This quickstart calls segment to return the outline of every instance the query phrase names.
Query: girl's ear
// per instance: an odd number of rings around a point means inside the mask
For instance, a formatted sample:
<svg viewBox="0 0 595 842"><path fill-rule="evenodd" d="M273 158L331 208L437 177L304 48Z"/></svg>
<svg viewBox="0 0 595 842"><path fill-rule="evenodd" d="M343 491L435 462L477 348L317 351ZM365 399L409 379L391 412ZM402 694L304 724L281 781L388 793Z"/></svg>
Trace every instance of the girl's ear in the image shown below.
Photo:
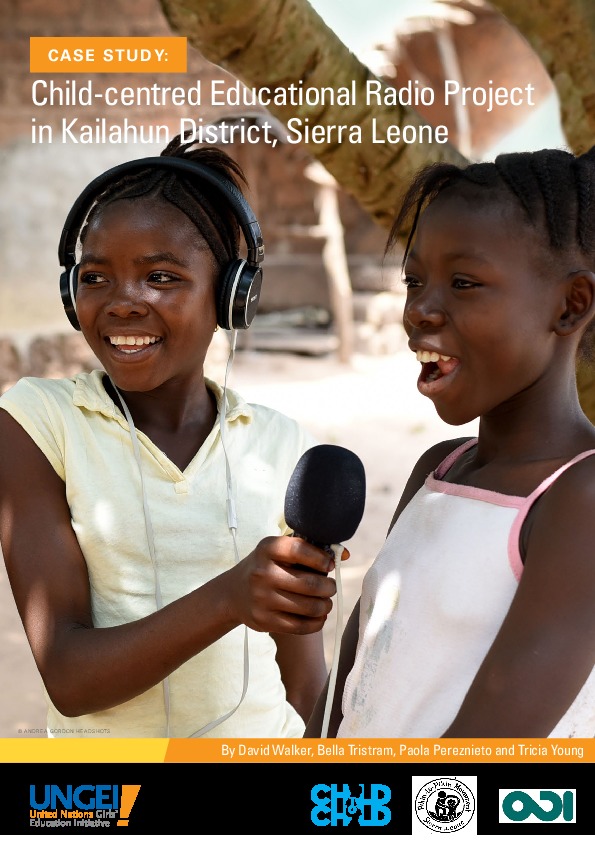
<svg viewBox="0 0 595 842"><path fill-rule="evenodd" d="M595 315L595 273L584 269L570 273L565 282L564 290L563 311L558 318L555 325L555 332L561 336L567 336L587 325Z"/></svg>

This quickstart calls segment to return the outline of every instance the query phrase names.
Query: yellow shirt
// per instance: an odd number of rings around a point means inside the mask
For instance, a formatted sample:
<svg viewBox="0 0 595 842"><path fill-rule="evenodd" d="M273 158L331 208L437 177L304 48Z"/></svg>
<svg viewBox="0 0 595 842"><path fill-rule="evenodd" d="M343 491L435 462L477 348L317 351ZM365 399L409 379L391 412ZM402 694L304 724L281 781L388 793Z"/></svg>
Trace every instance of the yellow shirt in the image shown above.
<svg viewBox="0 0 595 842"><path fill-rule="evenodd" d="M25 429L64 481L73 527L88 565L94 626L107 627L134 621L156 611L155 573L148 549L139 473L128 423L103 386L103 370L69 379L23 378L0 398L0 405ZM183 472L141 432L137 431L146 493L154 534L156 560L163 604L168 604L230 568L235 562L232 536L227 525L225 463L218 418L206 441ZM246 556L264 536L288 533L283 512L287 484L300 455L316 442L291 419L265 406L246 404L238 394L228 388L225 443L231 469L238 523L236 537L240 559ZM233 709L239 702L243 685L245 627L238 627L175 670L169 677L170 737L186 737ZM249 683L246 698L231 717L206 734L210 737L300 737L305 725L286 698L275 657L276 645L268 634L249 631ZM58 737L165 737L167 733L163 686L158 685L130 701L107 710L74 718L63 717L49 701L48 734ZM210 380L206 383L221 405L222 389Z"/></svg>

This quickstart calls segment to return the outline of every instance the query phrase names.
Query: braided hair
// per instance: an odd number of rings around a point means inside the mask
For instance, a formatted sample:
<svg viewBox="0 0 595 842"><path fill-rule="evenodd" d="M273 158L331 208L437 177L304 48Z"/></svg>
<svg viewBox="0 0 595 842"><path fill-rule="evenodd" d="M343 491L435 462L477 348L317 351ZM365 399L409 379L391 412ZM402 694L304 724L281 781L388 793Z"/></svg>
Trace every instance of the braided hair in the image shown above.
<svg viewBox="0 0 595 842"><path fill-rule="evenodd" d="M79 239L83 244L87 231L94 218L111 203L125 199L155 198L168 202L183 212L195 226L208 246L218 267L222 269L239 255L240 230L239 225L232 209L219 190L198 175L155 167L148 167L133 173L125 174L108 185L97 198L88 215ZM207 166L229 181L239 190L247 183L241 167L221 149L213 146L194 148L194 141L184 142L182 135L177 135L162 152L160 156L179 157Z"/></svg>
<svg viewBox="0 0 595 842"><path fill-rule="evenodd" d="M501 154L492 162L475 163L462 167L446 163L436 163L423 168L416 176L406 192L389 234L384 255L390 252L402 234L409 229L403 260L407 258L421 213L444 189L455 187L470 191L480 201L514 200L523 211L526 221L535 228L542 227L546 243L554 254L578 249L587 261L590 269L595 271L595 146L579 157L561 149L545 149L538 151ZM412 215L411 228L406 224Z"/></svg>

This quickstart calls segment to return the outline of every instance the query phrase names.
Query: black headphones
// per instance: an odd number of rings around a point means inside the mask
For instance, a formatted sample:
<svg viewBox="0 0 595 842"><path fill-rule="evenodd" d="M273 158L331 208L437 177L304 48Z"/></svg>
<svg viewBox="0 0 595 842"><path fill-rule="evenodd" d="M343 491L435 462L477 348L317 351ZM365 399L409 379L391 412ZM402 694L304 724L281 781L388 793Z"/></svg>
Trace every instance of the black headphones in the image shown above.
<svg viewBox="0 0 595 842"><path fill-rule="evenodd" d="M76 261L76 248L80 232L85 220L95 201L109 183L123 175L151 167L169 169L193 175L208 182L217 189L230 206L245 238L247 249L247 259L238 258L230 262L223 272L216 295L217 317L218 324L225 329L244 329L249 327L256 313L262 284L262 270L260 266L264 258L264 246L260 226L244 196L230 181L209 167L184 158L159 156L140 159L115 166L93 180L83 191L75 202L66 219L60 240L58 254L63 271L60 278L60 291L66 315L74 328L80 331L75 302L78 283L78 265Z"/></svg>

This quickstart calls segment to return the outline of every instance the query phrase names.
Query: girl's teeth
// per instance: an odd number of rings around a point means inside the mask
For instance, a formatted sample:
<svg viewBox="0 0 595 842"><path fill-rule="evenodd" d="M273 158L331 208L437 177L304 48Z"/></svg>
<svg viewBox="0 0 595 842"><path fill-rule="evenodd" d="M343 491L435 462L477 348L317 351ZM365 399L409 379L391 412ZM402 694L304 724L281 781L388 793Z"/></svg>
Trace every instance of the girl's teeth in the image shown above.
<svg viewBox="0 0 595 842"><path fill-rule="evenodd" d="M417 350L416 355L417 361L423 363L433 362L437 362L440 360L447 361L451 359L451 356L441 355L436 352L424 351Z"/></svg>
<svg viewBox="0 0 595 842"><path fill-rule="evenodd" d="M114 345L119 346L123 345L136 346L141 346L155 343L158 337L134 337L118 336L116 337L111 337L110 342Z"/></svg>

